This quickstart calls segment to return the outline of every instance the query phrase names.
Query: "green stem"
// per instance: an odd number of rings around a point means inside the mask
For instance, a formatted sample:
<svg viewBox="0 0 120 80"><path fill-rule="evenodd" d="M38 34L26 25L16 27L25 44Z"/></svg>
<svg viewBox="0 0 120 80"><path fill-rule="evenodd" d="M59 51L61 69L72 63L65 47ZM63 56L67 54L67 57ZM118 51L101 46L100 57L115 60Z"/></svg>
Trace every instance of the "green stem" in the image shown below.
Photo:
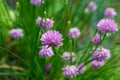
<svg viewBox="0 0 120 80"><path fill-rule="evenodd" d="M69 52L70 50L70 65L72 62L72 41L70 39L70 47L71 45Z"/></svg>
<svg viewBox="0 0 120 80"><path fill-rule="evenodd" d="M79 61L80 62L83 60L87 59L85 58L87 54L92 48L93 46L91 41L90 41L85 51L84 51L82 56ZM94 33L94 35L98 32L97 28ZM89 48L90 48L90 49L89 50Z"/></svg>
<svg viewBox="0 0 120 80"><path fill-rule="evenodd" d="M63 59L61 55L57 52L55 48L53 46L53 49L57 56L58 56Z"/></svg>
<svg viewBox="0 0 120 80"><path fill-rule="evenodd" d="M100 43L101 45L102 43L103 42L105 38L107 33L106 32L103 36L103 38Z"/></svg>

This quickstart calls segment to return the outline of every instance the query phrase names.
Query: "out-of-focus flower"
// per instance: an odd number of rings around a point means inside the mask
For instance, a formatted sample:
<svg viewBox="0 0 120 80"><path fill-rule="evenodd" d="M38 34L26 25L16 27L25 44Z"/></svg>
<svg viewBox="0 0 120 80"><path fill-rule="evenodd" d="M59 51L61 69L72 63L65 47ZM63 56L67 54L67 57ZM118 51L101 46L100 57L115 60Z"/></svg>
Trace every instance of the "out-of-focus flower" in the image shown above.
<svg viewBox="0 0 120 80"><path fill-rule="evenodd" d="M48 18L44 19L43 19L40 17L38 17L36 21L36 23L39 27L40 25L42 29L51 29L53 27L54 23L54 21Z"/></svg>
<svg viewBox="0 0 120 80"><path fill-rule="evenodd" d="M99 21L97 25L98 26L98 30L102 32L115 33L117 30L118 32L118 29L117 24L113 21L115 20L107 19L103 19Z"/></svg>
<svg viewBox="0 0 120 80"><path fill-rule="evenodd" d="M79 71L77 67L75 66L70 66L68 65L66 66L62 69L65 76L69 78L72 78L78 75L79 73Z"/></svg>
<svg viewBox="0 0 120 80"><path fill-rule="evenodd" d="M47 17L45 23L46 21L46 25L47 29L51 29L49 28L53 27L54 23L54 21L48 18Z"/></svg>
<svg viewBox="0 0 120 80"><path fill-rule="evenodd" d="M47 64L45 70L46 73L48 74L50 72L52 65L51 64Z"/></svg>
<svg viewBox="0 0 120 80"><path fill-rule="evenodd" d="M23 31L24 30L17 28L19 29L13 29L9 31L10 36L14 39L19 39L23 37L24 36Z"/></svg>
<svg viewBox="0 0 120 80"><path fill-rule="evenodd" d="M36 23L39 27L41 25L42 19L43 18L39 17L36 19Z"/></svg>
<svg viewBox="0 0 120 80"><path fill-rule="evenodd" d="M41 38L42 44L48 45L51 46L62 46L63 45L62 40L62 36L58 31L52 30L48 30L47 32L43 34Z"/></svg>
<svg viewBox="0 0 120 80"><path fill-rule="evenodd" d="M92 39L92 43L96 45L100 43L101 39L101 37L99 33L97 33Z"/></svg>
<svg viewBox="0 0 120 80"><path fill-rule="evenodd" d="M100 46L95 52L94 50L93 56L96 60L100 61L104 61L108 59L109 57L110 59L111 53L110 55L110 50L104 48Z"/></svg>
<svg viewBox="0 0 120 80"><path fill-rule="evenodd" d="M79 65L78 67L79 71L79 74L83 74L84 73L86 69L83 63Z"/></svg>
<svg viewBox="0 0 120 80"><path fill-rule="evenodd" d="M95 2L91 1L91 3L90 1L86 9L85 10L86 13L94 11L97 9L97 6Z"/></svg>
<svg viewBox="0 0 120 80"><path fill-rule="evenodd" d="M73 63L76 59L75 55L72 51L72 54L68 52L64 52L62 56L63 59L66 60L70 60L70 55L72 59L72 61Z"/></svg>
<svg viewBox="0 0 120 80"><path fill-rule="evenodd" d="M104 66L104 61L93 60L91 63L92 67L96 68L100 68L100 67Z"/></svg>
<svg viewBox="0 0 120 80"><path fill-rule="evenodd" d="M40 55L45 58L50 57L52 57L54 54L52 48L47 45L46 46L42 46L40 51L39 52Z"/></svg>
<svg viewBox="0 0 120 80"><path fill-rule="evenodd" d="M104 14L106 14L104 15L108 18L114 18L117 14L115 10L113 9L115 8L110 8L110 7L106 9Z"/></svg>
<svg viewBox="0 0 120 80"><path fill-rule="evenodd" d="M69 37L72 38L78 38L80 35L81 34L79 29L77 28L71 28L69 32Z"/></svg>
<svg viewBox="0 0 120 80"><path fill-rule="evenodd" d="M41 5L42 1L43 0L30 0L31 4L38 6Z"/></svg>

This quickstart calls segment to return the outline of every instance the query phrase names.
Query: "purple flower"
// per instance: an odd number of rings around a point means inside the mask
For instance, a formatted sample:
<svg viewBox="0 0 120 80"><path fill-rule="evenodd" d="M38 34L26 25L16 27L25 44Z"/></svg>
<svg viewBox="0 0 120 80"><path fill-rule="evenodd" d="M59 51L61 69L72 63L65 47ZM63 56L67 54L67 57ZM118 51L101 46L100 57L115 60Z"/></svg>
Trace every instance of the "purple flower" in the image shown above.
<svg viewBox="0 0 120 80"><path fill-rule="evenodd" d="M94 50L93 56L96 60L100 61L104 61L108 59L108 57L109 59L111 55L109 50L104 48L100 46L95 52Z"/></svg>
<svg viewBox="0 0 120 80"><path fill-rule="evenodd" d="M36 23L39 27L41 25L42 19L41 17L38 17L36 21Z"/></svg>
<svg viewBox="0 0 120 80"><path fill-rule="evenodd" d="M81 34L79 29L77 28L71 28L69 32L69 37L72 38L78 38L80 35Z"/></svg>
<svg viewBox="0 0 120 80"><path fill-rule="evenodd" d="M43 19L40 17L38 17L36 21L36 23L39 27L40 25L42 29L51 29L53 27L54 23L54 21L48 18L44 19Z"/></svg>
<svg viewBox="0 0 120 80"><path fill-rule="evenodd" d="M104 13L107 18L112 18L116 16L117 14L114 9L115 8L108 8L104 11L106 12Z"/></svg>
<svg viewBox="0 0 120 80"><path fill-rule="evenodd" d="M10 36L14 39L19 39L23 37L24 35L23 34L23 30L18 28L19 29L13 29L9 31Z"/></svg>
<svg viewBox="0 0 120 80"><path fill-rule="evenodd" d="M104 61L93 60L91 63L92 67L96 68L100 68L100 67L104 66Z"/></svg>
<svg viewBox="0 0 120 80"><path fill-rule="evenodd" d="M48 45L51 46L62 46L63 45L62 40L62 36L59 32L54 30L52 31L53 30L48 30L47 32L43 34L41 38L42 44Z"/></svg>
<svg viewBox="0 0 120 80"><path fill-rule="evenodd" d="M62 56L64 60L70 60L70 54L72 58L72 62L74 62L76 60L75 53L74 55L73 51L71 55L69 52L64 52Z"/></svg>
<svg viewBox="0 0 120 80"><path fill-rule="evenodd" d="M77 67L75 66L70 66L68 65L66 66L62 69L65 76L69 78L72 78L78 75L79 73L79 71Z"/></svg>
<svg viewBox="0 0 120 80"><path fill-rule="evenodd" d="M79 71L79 74L83 74L84 73L86 69L83 63L79 65L78 67Z"/></svg>
<svg viewBox="0 0 120 80"><path fill-rule="evenodd" d="M45 72L48 74L49 73L52 66L51 64L47 64L46 69L45 67Z"/></svg>
<svg viewBox="0 0 120 80"><path fill-rule="evenodd" d="M43 0L30 0L31 4L38 6L41 5L42 1Z"/></svg>
<svg viewBox="0 0 120 80"><path fill-rule="evenodd" d="M90 1L85 11L88 12L95 11L97 8L97 6L95 2L91 1L91 3Z"/></svg>
<svg viewBox="0 0 120 80"><path fill-rule="evenodd" d="M42 46L40 52L39 50L39 54L44 58L51 57L54 55L52 49L52 48L47 45L46 46Z"/></svg>
<svg viewBox="0 0 120 80"><path fill-rule="evenodd" d="M46 20L46 25L47 29L49 29L53 27L54 23L54 21L48 18Z"/></svg>
<svg viewBox="0 0 120 80"><path fill-rule="evenodd" d="M117 24L113 21L115 20L107 19L102 19L102 20L98 22L97 27L98 25L98 30L102 32L103 32L116 33L114 32L118 31L118 29Z"/></svg>
<svg viewBox="0 0 120 80"><path fill-rule="evenodd" d="M100 43L101 39L101 38L100 34L97 33L92 39L92 43L96 45Z"/></svg>

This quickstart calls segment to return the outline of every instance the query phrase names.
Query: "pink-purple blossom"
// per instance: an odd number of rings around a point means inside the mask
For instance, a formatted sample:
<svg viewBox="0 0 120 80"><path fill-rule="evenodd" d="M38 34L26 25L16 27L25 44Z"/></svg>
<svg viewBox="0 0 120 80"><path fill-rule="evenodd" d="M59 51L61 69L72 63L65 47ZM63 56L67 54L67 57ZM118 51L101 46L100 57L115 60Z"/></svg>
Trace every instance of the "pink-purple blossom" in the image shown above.
<svg viewBox="0 0 120 80"><path fill-rule="evenodd" d="M41 38L42 44L52 46L62 46L63 45L62 40L63 40L62 37L62 33L61 35L58 31L52 30L48 30L47 32L43 34Z"/></svg>
<svg viewBox="0 0 120 80"><path fill-rule="evenodd" d="M103 61L93 60L91 63L92 67L96 68L100 68L100 67L104 66L105 62Z"/></svg>
<svg viewBox="0 0 120 80"><path fill-rule="evenodd" d="M114 18L117 14L115 10L113 9L115 8L112 8L108 7L105 11L105 13L104 13L107 18Z"/></svg>
<svg viewBox="0 0 120 80"><path fill-rule="evenodd" d="M92 39L92 43L96 45L100 43L101 39L101 37L99 33L97 33Z"/></svg>
<svg viewBox="0 0 120 80"><path fill-rule="evenodd" d="M47 45L43 46L42 46L40 51L39 52L40 55L44 58L52 57L54 54L52 48Z"/></svg>
<svg viewBox="0 0 120 80"><path fill-rule="evenodd" d="M23 37L24 36L23 31L22 29L18 28L17 29L13 29L9 31L10 36L14 39L19 39Z"/></svg>
<svg viewBox="0 0 120 80"><path fill-rule="evenodd" d="M41 25L42 19L43 18L39 17L36 19L36 23L39 27Z"/></svg>
<svg viewBox="0 0 120 80"><path fill-rule="evenodd" d="M83 74L84 73L86 69L84 64L82 63L78 66L79 72L79 74Z"/></svg>
<svg viewBox="0 0 120 80"><path fill-rule="evenodd" d="M41 5L42 1L43 0L30 0L31 4L38 6Z"/></svg>
<svg viewBox="0 0 120 80"><path fill-rule="evenodd" d="M54 21L53 20L48 18L44 19L43 19L40 17L38 17L36 21L36 24L42 28L43 29L51 29L53 27L54 23Z"/></svg>
<svg viewBox="0 0 120 80"><path fill-rule="evenodd" d="M63 59L66 60L70 60L70 55L72 59L72 63L73 62L76 60L75 53L71 52L73 53L68 52L64 52L62 56Z"/></svg>
<svg viewBox="0 0 120 80"><path fill-rule="evenodd" d="M108 59L109 57L110 59L111 53L110 55L110 50L104 48L100 46L97 50L93 52L93 58L99 61L104 61Z"/></svg>
<svg viewBox="0 0 120 80"><path fill-rule="evenodd" d="M52 66L53 65L49 63L49 64L46 65L45 72L48 74L50 71Z"/></svg>
<svg viewBox="0 0 120 80"><path fill-rule="evenodd" d="M97 6L95 2L91 1L91 3L90 1L86 9L84 10L87 12L91 12L96 10L97 8Z"/></svg>
<svg viewBox="0 0 120 80"><path fill-rule="evenodd" d="M50 29L52 26L53 28L54 22L52 19L46 18L46 22L45 20L46 24L45 22L47 28Z"/></svg>
<svg viewBox="0 0 120 80"><path fill-rule="evenodd" d="M102 32L115 33L117 30L118 32L118 29L117 24L113 21L115 20L109 19L103 19L99 21L97 25L98 26L98 30Z"/></svg>
<svg viewBox="0 0 120 80"><path fill-rule="evenodd" d="M80 35L81 34L79 29L75 27L76 28L71 28L69 32L69 37L72 38L78 38Z"/></svg>
<svg viewBox="0 0 120 80"><path fill-rule="evenodd" d="M72 78L78 75L79 73L79 71L77 67L75 66L70 66L68 65L66 66L62 69L64 74L67 78Z"/></svg>

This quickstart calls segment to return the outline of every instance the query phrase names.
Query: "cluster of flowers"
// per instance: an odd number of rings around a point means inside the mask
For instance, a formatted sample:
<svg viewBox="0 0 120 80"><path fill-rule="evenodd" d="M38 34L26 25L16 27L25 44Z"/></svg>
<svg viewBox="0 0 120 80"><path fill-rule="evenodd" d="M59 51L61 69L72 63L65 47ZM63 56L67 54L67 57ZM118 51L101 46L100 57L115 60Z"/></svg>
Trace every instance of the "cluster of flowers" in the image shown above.
<svg viewBox="0 0 120 80"><path fill-rule="evenodd" d="M48 18L44 19L43 19L40 17L38 17L37 21L36 19L36 23L39 27L40 25L42 29L51 29L53 27L54 21Z"/></svg>
<svg viewBox="0 0 120 80"><path fill-rule="evenodd" d="M79 74L83 74L86 68L85 67L83 63L82 63L78 66L72 65L68 65L66 66L62 69L65 76L69 78L72 78L78 75Z"/></svg>
<svg viewBox="0 0 120 80"><path fill-rule="evenodd" d="M51 47L52 46L57 46L55 47L60 46L64 45L63 44L62 42L63 38L62 40L62 34L55 30L48 30L47 32L43 34L40 40L42 41L42 45L43 44L46 46L42 46L40 52L39 52L41 56L45 58L50 57L55 54L52 53L54 52L53 51ZM71 28L68 35L70 38L76 38L80 36L80 32L79 29L75 28ZM69 53L64 53L63 56L63 58L68 58L69 57Z"/></svg>
<svg viewBox="0 0 120 80"><path fill-rule="evenodd" d="M114 21L113 19L117 14L113 8L108 8L106 9L104 14L106 18L103 19L99 21L97 25L98 27L99 32L102 32L107 34L108 33L116 33L114 32L118 31L118 29L117 25ZM93 57L94 59L91 63L92 66L96 68L98 68L104 65L105 61L109 58L110 58L111 54L110 55L110 50L106 49L101 46L99 46L96 51L93 52ZM92 38L92 43L96 45L99 45L102 39L102 37L99 33L95 33L97 34ZM96 8L96 4L94 2L90 3L90 4Z"/></svg>
<svg viewBox="0 0 120 80"><path fill-rule="evenodd" d="M43 44L46 46L42 46L40 51L39 52L40 55L44 58L52 57L54 54L54 53L51 46L57 46L55 47L60 46L62 46L63 45L62 40L62 33L61 35L58 31L54 30L48 30L47 32L43 34L40 40L42 41L42 45ZM75 66L70 66L68 65L63 68L63 69L65 76L69 77L73 77L77 75L78 74L82 74L83 73L85 69L84 64L81 64L81 65L77 67ZM68 34L68 37L71 38L78 38L80 35L81 34L79 29L77 28L71 28ZM69 52L64 52L62 56L63 60L69 61L70 60L70 56L71 56ZM40 19L39 17L36 21L36 23L39 27L39 25L41 21L42 20L38 20ZM75 55L76 54L72 53L72 60L74 63L75 59ZM45 26L47 26L51 24L53 25L53 21L49 19L51 22L48 22L50 23ZM48 29L50 29L50 26L49 28L45 27ZM42 25L41 26L42 28Z"/></svg>
<svg viewBox="0 0 120 80"><path fill-rule="evenodd" d="M105 9L104 14L106 18L115 18L113 17L117 16L117 14L115 10L114 9L114 8L109 7ZM95 11L97 8L97 6L95 2L92 1L90 2L89 3L85 10L86 13Z"/></svg>
<svg viewBox="0 0 120 80"><path fill-rule="evenodd" d="M105 61L109 58L110 58L111 55L109 50L104 48L101 46L97 49L97 50L93 52L93 57L94 59L91 63L91 64L94 68L98 68L104 65Z"/></svg>
<svg viewBox="0 0 120 80"><path fill-rule="evenodd" d="M54 25L54 21L48 18L44 19L43 19L40 17L38 17L36 21L36 24L44 30L48 30L43 34L42 35L42 36L40 40L42 41L43 46L41 47L40 48L39 54L44 58L52 57L54 54L53 50L52 49L53 46L58 47L58 46L62 46L63 45L62 40L63 40L62 38L62 34L55 30L50 30L53 26ZM117 25L114 21L114 20L111 19L115 16L116 16L116 12L111 8L107 8L105 11L105 15L107 18L100 20L97 25L98 26L98 30L99 32L108 33L114 33L118 30ZM94 60L91 63L92 66L96 68L98 68L104 65L104 63L111 55L109 50L102 47L102 46L98 46L100 47L93 52L93 56ZM85 69L85 65L86 64L82 63L78 66L74 65L66 65L62 68L63 72L66 77L71 78L77 76L79 74L80 74L84 73ZM23 31L22 29L12 29L11 31L10 29L10 33L9 31L11 37L15 39L19 39L23 37L24 36ZM70 39L73 38L74 38L74 39L79 37L81 33L80 34L80 30L78 28L74 27L69 30L68 36ZM64 52L62 56L63 60L65 60L69 62L69 61L72 56L72 61L73 63L76 59L75 55L72 51L72 53L68 52ZM97 34L92 38L92 43L96 45L99 45L102 39L102 37L99 33L95 33ZM97 9L97 5L93 2L90 2L90 3L87 8L87 11L93 11ZM40 5L42 2L42 0L31 0L31 3L35 5ZM50 64L46 71L50 71L48 69L51 67Z"/></svg>

